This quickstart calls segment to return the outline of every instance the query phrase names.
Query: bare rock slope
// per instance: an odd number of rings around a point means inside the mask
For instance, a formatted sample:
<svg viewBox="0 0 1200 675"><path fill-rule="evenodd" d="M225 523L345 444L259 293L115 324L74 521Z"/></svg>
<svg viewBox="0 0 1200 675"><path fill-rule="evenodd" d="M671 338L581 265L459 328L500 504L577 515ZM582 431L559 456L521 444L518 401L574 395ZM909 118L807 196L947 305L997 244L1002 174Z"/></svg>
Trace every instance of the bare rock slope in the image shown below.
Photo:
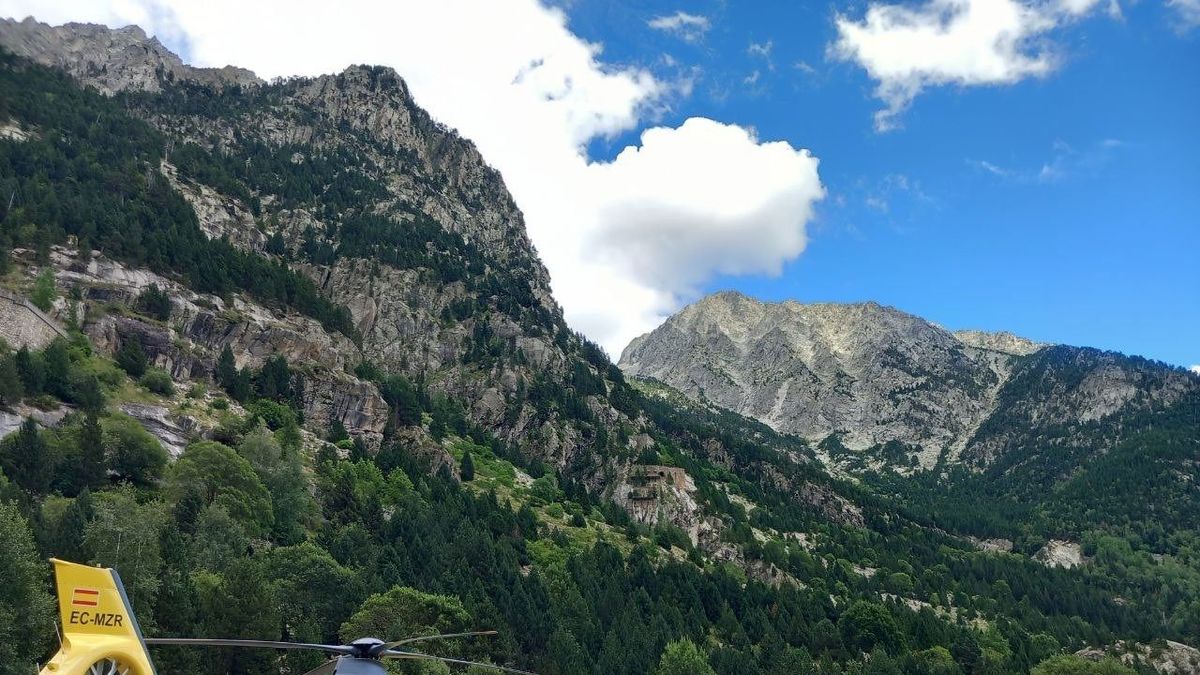
<svg viewBox="0 0 1200 675"><path fill-rule="evenodd" d="M1006 333L951 332L915 316L874 303L840 304L763 303L733 291L707 296L682 310L652 332L636 339L624 350L619 364L628 375L659 380L693 397L760 420L776 429L819 442L835 434L843 447L857 451L899 442L908 456L928 469L941 457L986 465L1018 436L1025 440L1029 429L1080 427L1140 406L1168 405L1196 387L1196 379L1158 364L1093 350L1047 346Z"/></svg>
<svg viewBox="0 0 1200 675"><path fill-rule="evenodd" d="M57 67L109 94L121 91L160 91L164 81L189 80L216 86L243 85L256 85L262 82L249 70L229 66L222 68L197 68L184 64L181 59L136 25L114 30L97 24L71 23L60 26L51 26L26 17L23 21L0 19L0 43L13 53L50 66Z"/></svg>

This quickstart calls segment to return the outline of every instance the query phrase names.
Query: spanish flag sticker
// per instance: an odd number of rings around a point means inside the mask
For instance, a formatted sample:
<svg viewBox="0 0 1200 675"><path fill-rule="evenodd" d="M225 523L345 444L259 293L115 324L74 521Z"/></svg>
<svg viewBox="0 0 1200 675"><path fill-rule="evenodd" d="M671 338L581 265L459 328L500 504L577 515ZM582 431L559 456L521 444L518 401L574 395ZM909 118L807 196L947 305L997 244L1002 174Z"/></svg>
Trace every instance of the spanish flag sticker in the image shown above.
<svg viewBox="0 0 1200 675"><path fill-rule="evenodd" d="M97 607L99 598L99 591L95 589L85 588L73 588L71 605L76 606Z"/></svg>

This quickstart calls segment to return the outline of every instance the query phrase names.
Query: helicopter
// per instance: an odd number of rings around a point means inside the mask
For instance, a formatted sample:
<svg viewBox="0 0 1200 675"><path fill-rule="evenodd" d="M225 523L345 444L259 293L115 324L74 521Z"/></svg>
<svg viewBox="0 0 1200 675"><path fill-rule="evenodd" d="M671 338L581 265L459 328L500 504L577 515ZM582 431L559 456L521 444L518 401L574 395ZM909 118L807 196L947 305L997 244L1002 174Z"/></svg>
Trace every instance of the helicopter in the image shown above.
<svg viewBox="0 0 1200 675"><path fill-rule="evenodd" d="M329 655L329 659L304 675L386 675L385 660L428 660L457 665L478 666L500 672L535 675L523 670L412 651L408 645L435 640L494 635L497 631L485 630L448 634L416 636L390 641L372 637L364 637L342 645L244 639L151 637L143 636L118 573L114 569L88 566L52 558L62 631L60 649L40 671L40 675L157 675L148 651L149 645L255 648L320 651Z"/></svg>

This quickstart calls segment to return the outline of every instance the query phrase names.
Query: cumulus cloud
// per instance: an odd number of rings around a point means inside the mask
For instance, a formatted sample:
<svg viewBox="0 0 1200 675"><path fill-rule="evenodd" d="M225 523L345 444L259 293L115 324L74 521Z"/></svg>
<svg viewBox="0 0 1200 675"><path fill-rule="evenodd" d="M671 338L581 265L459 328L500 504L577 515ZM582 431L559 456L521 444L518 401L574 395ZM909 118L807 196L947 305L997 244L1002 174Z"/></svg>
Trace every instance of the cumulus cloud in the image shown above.
<svg viewBox="0 0 1200 675"><path fill-rule="evenodd" d="M706 16L690 14L681 10L669 15L657 16L648 21L647 25L652 28L675 35L689 42L696 42L701 41L711 27L710 21Z"/></svg>
<svg viewBox="0 0 1200 675"><path fill-rule="evenodd" d="M1200 375L1200 364L1196 364L1189 367L1189 370L1194 373L1198 375Z"/></svg>
<svg viewBox="0 0 1200 675"><path fill-rule="evenodd" d="M970 86L1011 84L1032 77L1044 77L1053 71L1060 60L1044 38L1065 23L1091 13L1102 0L1057 0L1050 2L1031 2L1024 0L929 0L921 6L872 3L861 21L840 14L836 18L837 38L829 47L830 57L858 63L877 84L875 94L886 106L874 116L877 130L884 131L897 127L899 116L925 88L948 85Z"/></svg>
<svg viewBox="0 0 1200 675"><path fill-rule="evenodd" d="M625 268L626 273L651 286L685 292L705 281L712 274L779 273L784 262L800 254L806 245L805 224L812 218L814 203L825 195L818 174L818 162L807 150L798 150L785 142L761 142L747 129L702 118L691 118L678 128L652 128L642 133L640 145L627 147L612 162L591 165L597 214L607 226L592 232L585 245L594 245L611 264Z"/></svg>
<svg viewBox="0 0 1200 675"><path fill-rule="evenodd" d="M531 0L434 0L393 4L354 0L334 5L313 0L263 2L127 0L111 4L95 0L0 0L0 14L60 23L68 20L101 22L115 27L135 22L174 45L186 44L190 62L205 66L233 64L250 68L263 77L330 74L357 62L392 66L406 79L419 105L475 142L486 159L499 169L525 216L529 234L550 271L555 292L569 323L616 355L631 338L656 326L707 278L716 273L770 273L804 249L805 228L815 201L823 195L815 157L782 143L763 143L744 129L707 120L689 120L677 128L659 127L643 130L640 145L624 149L612 162L591 161L585 149L590 141L641 128L677 89L641 68L604 63L601 48L571 33L564 13Z"/></svg>

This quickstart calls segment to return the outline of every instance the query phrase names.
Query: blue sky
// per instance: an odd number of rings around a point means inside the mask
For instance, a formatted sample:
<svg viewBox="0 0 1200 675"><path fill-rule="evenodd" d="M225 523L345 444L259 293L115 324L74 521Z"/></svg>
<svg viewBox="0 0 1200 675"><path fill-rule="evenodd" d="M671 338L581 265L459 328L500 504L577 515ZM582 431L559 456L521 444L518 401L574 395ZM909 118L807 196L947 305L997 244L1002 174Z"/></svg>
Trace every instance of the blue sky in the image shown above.
<svg viewBox="0 0 1200 675"><path fill-rule="evenodd" d="M1096 12L1052 34L1061 62L1050 75L999 86L947 86L925 90L901 116L902 128L879 134L871 123L882 102L872 96L874 84L857 64L828 60L826 47L837 38L834 15L862 16L862 4L784 3L665 3L571 2L567 7L571 29L587 40L603 43L605 60L654 65L658 72L695 70L695 88L659 121L671 125L696 114L755 128L762 140L782 139L814 151L828 192L809 228L809 247L778 275L716 276L704 290L735 288L765 300L879 301L950 327L1009 330L1035 339L1108 348L1184 365L1200 363L1200 29L1184 30L1176 13L1159 2L1121 5L1122 19ZM647 20L681 11L708 19L710 28L694 42L648 27ZM631 134L591 144L592 156L605 157L637 139Z"/></svg>
<svg viewBox="0 0 1200 675"><path fill-rule="evenodd" d="M617 356L626 343L704 293L731 287L767 300L879 301L953 328L1007 330L1038 340L1108 348L1191 367L1200 358L1200 0L902 0L803 2L544 0L408 0L404 2L291 0L0 0L0 16L141 26L196 66L244 66L265 77L335 73L356 62L392 66L404 77L418 104L474 142L515 197L569 323Z"/></svg>

